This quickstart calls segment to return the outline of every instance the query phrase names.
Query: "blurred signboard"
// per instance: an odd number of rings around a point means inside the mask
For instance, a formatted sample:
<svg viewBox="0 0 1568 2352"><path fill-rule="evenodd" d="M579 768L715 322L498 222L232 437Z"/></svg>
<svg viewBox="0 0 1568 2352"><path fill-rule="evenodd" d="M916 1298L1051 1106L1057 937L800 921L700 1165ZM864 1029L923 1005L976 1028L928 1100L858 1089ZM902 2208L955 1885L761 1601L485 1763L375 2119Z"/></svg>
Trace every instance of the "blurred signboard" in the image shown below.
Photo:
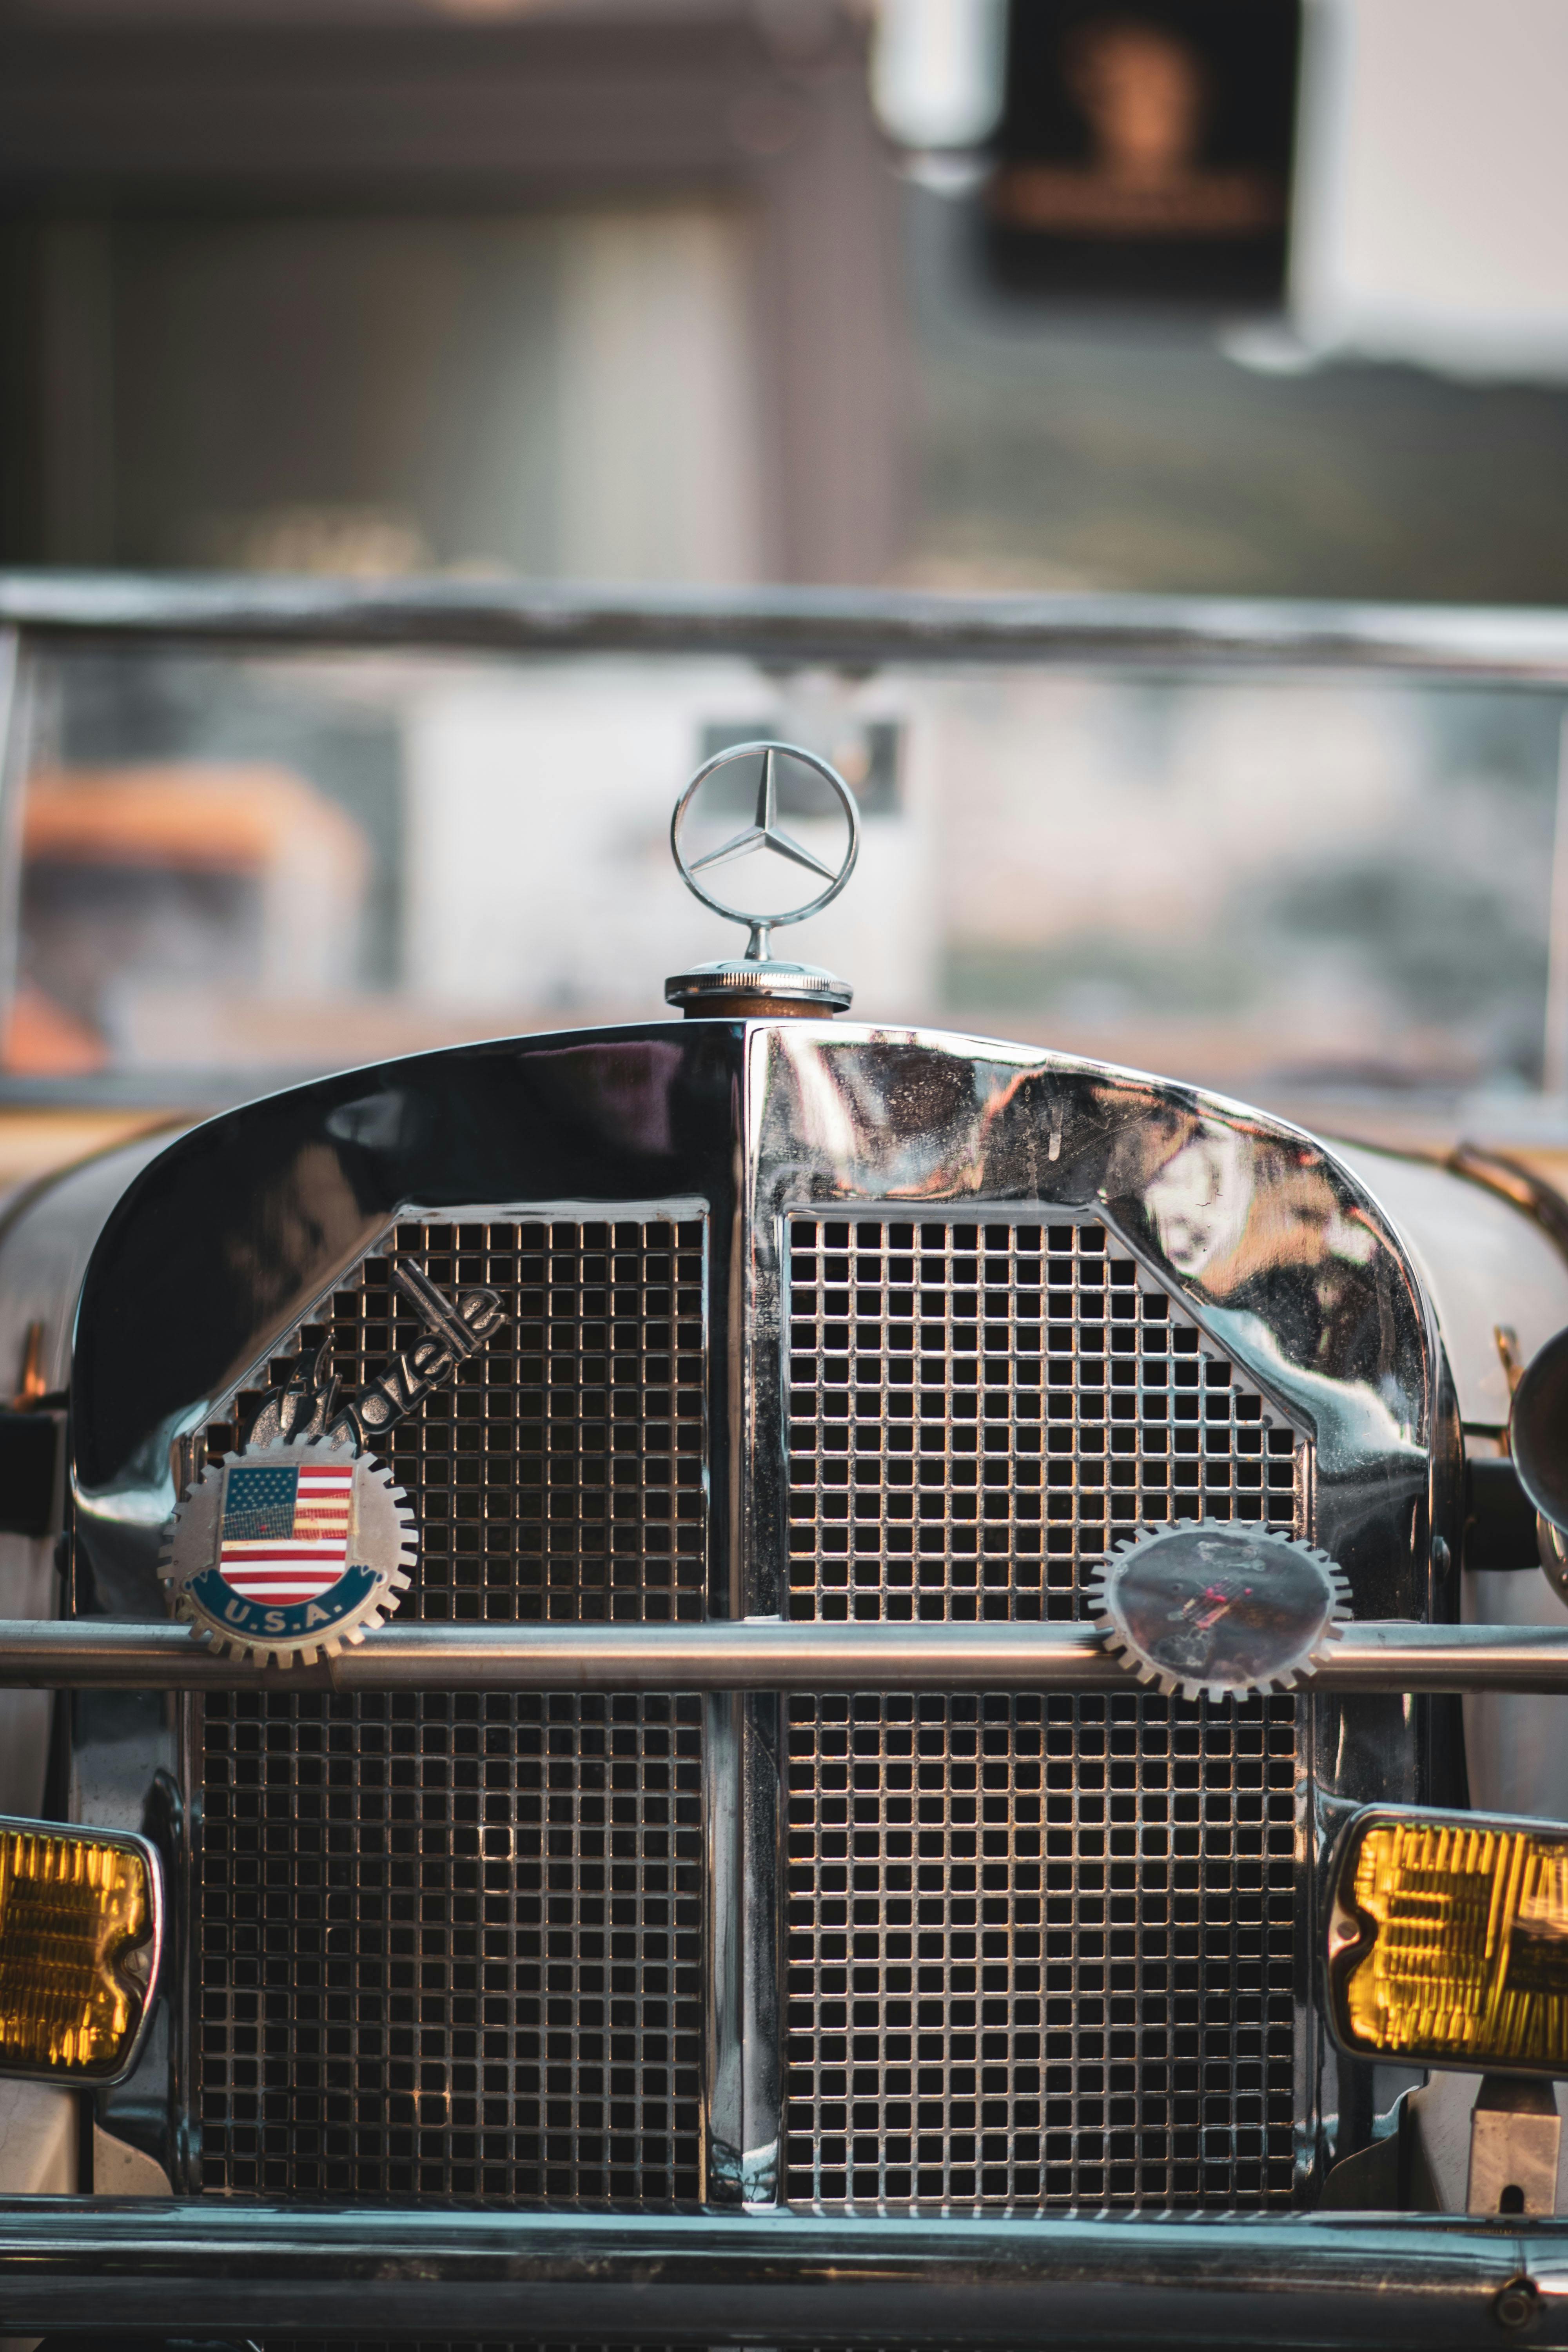
<svg viewBox="0 0 1568 2352"><path fill-rule="evenodd" d="M1017 0L1010 10L1005 104L986 198L986 241L993 277L1009 289L1077 299L1175 302L1217 309L1275 307L1285 292L1301 0Z"/></svg>

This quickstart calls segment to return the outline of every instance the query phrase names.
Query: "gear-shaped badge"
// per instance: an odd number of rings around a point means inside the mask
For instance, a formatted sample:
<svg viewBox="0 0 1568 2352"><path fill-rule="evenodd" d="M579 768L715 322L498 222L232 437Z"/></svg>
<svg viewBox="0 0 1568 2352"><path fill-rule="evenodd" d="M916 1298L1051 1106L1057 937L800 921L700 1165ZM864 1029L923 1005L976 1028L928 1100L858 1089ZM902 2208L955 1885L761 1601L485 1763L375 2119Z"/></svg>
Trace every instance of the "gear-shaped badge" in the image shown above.
<svg viewBox="0 0 1568 2352"><path fill-rule="evenodd" d="M260 1664L308 1664L361 1640L368 1627L392 1613L408 1585L416 1555L415 1523L403 1491L375 1457L326 1439L252 1446L205 1469L187 1489L169 1524L161 1565L174 1607L209 1643Z"/></svg>
<svg viewBox="0 0 1568 2352"><path fill-rule="evenodd" d="M1294 1537L1230 1522L1204 1520L1144 1530L1118 1545L1093 1578L1088 1604L1100 1618L1108 1645L1123 1655L1142 1681L1194 1699L1205 1693L1213 1699L1292 1687L1320 1664L1324 1643L1337 1637L1348 1614L1349 1582L1328 1555Z"/></svg>

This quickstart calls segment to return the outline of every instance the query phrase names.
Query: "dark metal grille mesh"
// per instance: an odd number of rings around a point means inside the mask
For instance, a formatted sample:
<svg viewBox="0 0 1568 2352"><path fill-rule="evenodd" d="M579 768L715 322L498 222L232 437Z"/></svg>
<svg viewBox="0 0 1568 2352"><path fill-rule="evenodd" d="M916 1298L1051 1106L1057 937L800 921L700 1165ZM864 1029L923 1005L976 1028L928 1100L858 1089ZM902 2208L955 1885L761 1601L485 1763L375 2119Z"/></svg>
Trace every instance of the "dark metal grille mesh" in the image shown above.
<svg viewBox="0 0 1568 2352"><path fill-rule="evenodd" d="M203 2182L209 2189L296 2196L441 2195L658 2200L698 2196L703 1925L700 1711L692 1699L414 1694L350 1697L292 1694L209 1696L196 1769L202 1792L196 2052ZM390 1285L391 1265L405 1255L447 1292L481 1282L500 1291L510 1320L474 1360L398 1428L388 1451L421 1524L421 1564L404 1612L429 1618L697 1618L705 1611L703 1227L644 1220L409 1225L332 1300L330 1323L299 1335L306 1349L331 1334L335 1369L354 1388L421 1331ZM213 1453L233 1441L221 1424L208 1433Z"/></svg>
<svg viewBox="0 0 1568 2352"><path fill-rule="evenodd" d="M399 1262L412 1263L448 1295L481 1284L498 1291L509 1318L452 1383L393 1430L387 1458L419 1510L421 1559L416 1591L403 1605L426 1620L700 1620L706 1612L703 1224L651 1219L597 1223L556 1221L405 1223L332 1298L329 1318L297 1335L306 1352L330 1338L333 1370L352 1394L395 1353L425 1337L425 1328L391 1279ZM209 1454L220 1458L265 1392L241 1395L237 1420L210 1432ZM273 1362L272 1384L286 1382L298 1361L292 1353Z"/></svg>
<svg viewBox="0 0 1568 2352"><path fill-rule="evenodd" d="M791 1589L795 1615L861 1619L1073 1617L1080 1613L1081 1581L1121 1532L1184 1517L1254 1519L1291 1532L1299 1522L1300 1443L1223 1358L1203 1351L1197 1328L1110 1245L1101 1224L891 1223L869 1218L835 1223L793 1220L790 1238Z"/></svg>
<svg viewBox="0 0 1568 2352"><path fill-rule="evenodd" d="M204 2180L209 2189L295 2195L668 2199L697 2196L702 1942L700 1719L695 1700L413 1694L356 1698L232 1694L206 1702L201 1921L201 2061Z"/></svg>
<svg viewBox="0 0 1568 2352"><path fill-rule="evenodd" d="M826 2201L926 2199L1031 2204L1265 2204L1291 2191L1294 1918L1294 1706L1287 1700L1197 1707L1151 1697L795 1698L790 1716L787 2169L792 2196Z"/></svg>
<svg viewBox="0 0 1568 2352"><path fill-rule="evenodd" d="M1290 2200L1293 2170L1296 1706L1291 1699L1215 1705L1127 1696L793 1698L789 1706L785 2179L796 2200L1259 2206ZM1209 1515L1300 1528L1306 1472L1299 1440L1096 1224L899 1223L874 1219L791 1223L791 1582L795 1614L881 1618L1078 1616L1085 1574L1136 1523Z"/></svg>

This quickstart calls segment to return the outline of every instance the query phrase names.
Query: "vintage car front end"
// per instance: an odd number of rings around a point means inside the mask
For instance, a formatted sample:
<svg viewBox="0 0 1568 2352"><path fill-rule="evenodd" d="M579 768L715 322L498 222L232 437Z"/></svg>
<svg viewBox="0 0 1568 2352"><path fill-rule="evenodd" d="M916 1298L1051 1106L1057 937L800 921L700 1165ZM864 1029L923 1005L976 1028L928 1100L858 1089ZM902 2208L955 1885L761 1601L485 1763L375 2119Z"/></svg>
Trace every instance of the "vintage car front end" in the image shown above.
<svg viewBox="0 0 1568 2352"><path fill-rule="evenodd" d="M728 2345L1568 2341L1568 2231L1540 2170L1478 2210L1468 2162L1477 2081L1568 2073L1567 1921L1546 1856L1529 1978L1462 1950L1479 1878L1425 1932L1438 1987L1406 2037L1340 1996L1360 1930L1340 1861L1369 1823L1550 1812L1550 1775L1521 1778L1518 1710L1568 1688L1568 1637L1550 1603L1467 1624L1461 1578L1545 1597L1507 1443L1506 1327L1526 1356L1568 1320L1561 1205L1521 1170L1333 1149L1290 1123L1184 1085L1036 1048L835 1017L823 974L777 960L764 927L747 957L677 978L671 1018L439 1049L301 1085L93 1160L16 1198L0 1236L0 1358L30 1350L37 1378L0 1428L16 1496L61 1432L56 1498L10 1512L0 1663L16 1754L38 1756L35 1835L117 1835L154 1871L164 1908L161 1965L132 1964L119 2079L93 2081L58 2034L16 2123L69 2151L0 2198L0 2326L30 2336ZM70 1969L16 1941L0 1883L0 1988L68 2000ZM1525 1917L1503 1820L1485 1861L1494 1917ZM1498 2024L1503 1995L1536 2000L1528 2048Z"/></svg>

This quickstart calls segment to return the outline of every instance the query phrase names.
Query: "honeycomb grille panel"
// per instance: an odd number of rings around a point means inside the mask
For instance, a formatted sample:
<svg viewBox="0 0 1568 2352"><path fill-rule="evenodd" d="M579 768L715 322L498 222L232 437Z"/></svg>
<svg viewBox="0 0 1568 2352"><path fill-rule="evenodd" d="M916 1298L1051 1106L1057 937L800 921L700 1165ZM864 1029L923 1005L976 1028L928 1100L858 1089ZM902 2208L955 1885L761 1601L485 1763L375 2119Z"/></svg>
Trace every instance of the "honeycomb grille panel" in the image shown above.
<svg viewBox="0 0 1568 2352"><path fill-rule="evenodd" d="M794 1697L788 1705L785 2183L795 2201L1064 2206L1274 2206L1293 2196L1298 1717L1293 1699L1196 1705L1134 1693L1099 1696ZM1121 1532L1189 1517L1234 1517L1303 1533L1309 1468L1300 1438L1095 1223L797 1219L789 1230L790 1582L794 1614L887 1621L1081 1617L1087 1579Z"/></svg>
<svg viewBox="0 0 1568 2352"><path fill-rule="evenodd" d="M699 2196L702 2000L701 1714L693 1699L419 1693L338 1696L303 1693L208 1696L193 1762L202 1798L195 2067L203 2184L209 2191L297 2197L458 2197L659 2202ZM390 1281L399 1261L414 1263L447 1295L481 1283L500 1291L509 1320L478 1356L394 1432L387 1454L421 1524L421 1562L403 1612L427 1621L698 1618L706 1612L704 1239L701 1223L650 1219L404 1224L298 1341L308 1351L330 1339L334 1369L350 1393L424 1330ZM208 1430L209 1456L234 1443L234 1423ZM241 1428L263 1392L237 1400Z"/></svg>

